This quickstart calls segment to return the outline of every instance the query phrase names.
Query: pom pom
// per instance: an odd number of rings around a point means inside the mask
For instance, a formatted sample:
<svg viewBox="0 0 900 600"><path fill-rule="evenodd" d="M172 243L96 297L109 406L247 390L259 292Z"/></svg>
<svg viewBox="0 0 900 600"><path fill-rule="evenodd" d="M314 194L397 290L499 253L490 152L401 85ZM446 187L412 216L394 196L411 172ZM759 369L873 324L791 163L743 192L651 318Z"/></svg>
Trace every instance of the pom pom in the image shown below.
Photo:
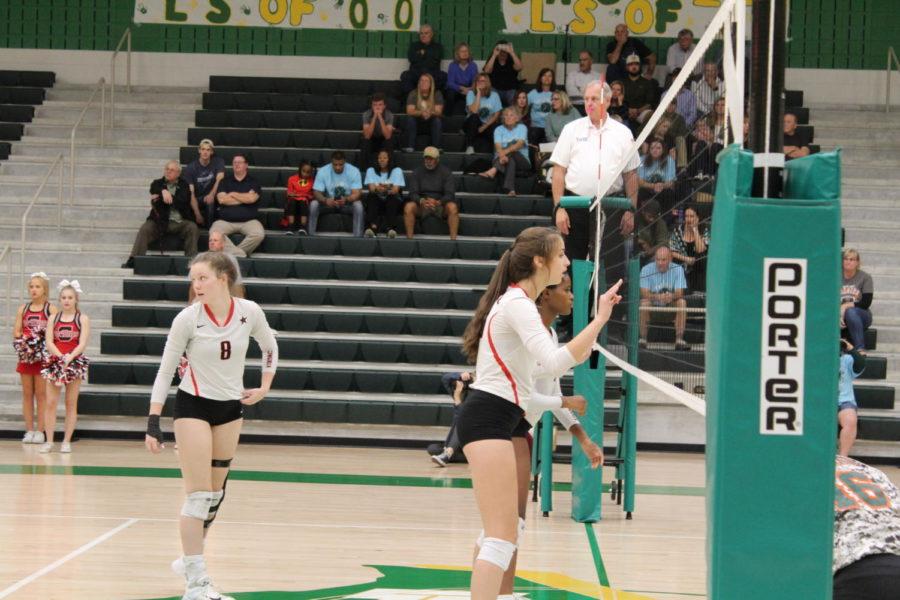
<svg viewBox="0 0 900 600"><path fill-rule="evenodd" d="M18 357L19 362L27 364L32 364L43 363L47 358L45 343L45 339L42 331L37 331L33 332L29 332L22 336L14 338L13 345Z"/></svg>
<svg viewBox="0 0 900 600"><path fill-rule="evenodd" d="M44 364L41 374L47 380L57 385L63 385L68 384L77 380L86 380L90 361L82 355L72 360L69 365L65 368L63 359L52 355Z"/></svg>

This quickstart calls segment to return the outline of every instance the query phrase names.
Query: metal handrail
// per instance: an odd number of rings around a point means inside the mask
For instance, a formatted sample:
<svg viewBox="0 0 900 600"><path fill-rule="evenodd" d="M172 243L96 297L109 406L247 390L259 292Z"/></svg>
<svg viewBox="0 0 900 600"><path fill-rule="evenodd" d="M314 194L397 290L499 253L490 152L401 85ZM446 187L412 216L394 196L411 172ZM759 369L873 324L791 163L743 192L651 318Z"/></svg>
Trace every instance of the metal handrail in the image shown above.
<svg viewBox="0 0 900 600"><path fill-rule="evenodd" d="M64 177L64 156L61 152L56 157L44 177L23 215L21 221L21 241L20 252L21 256L20 265L20 280L24 281L25 273L26 238L27 228L27 220L32 209L38 200L42 191L57 165L59 165L58 196L57 199L57 229L61 231L62 213L62 193Z"/></svg>
<svg viewBox="0 0 900 600"><path fill-rule="evenodd" d="M131 61L132 43L131 30L129 26L123 33L113 52L110 62L110 129L114 129L116 74L115 62L123 43L127 41L126 54L126 88L128 93L131 94Z"/></svg>
<svg viewBox="0 0 900 600"><path fill-rule="evenodd" d="M6 244L4 248L0 252L0 265L5 260L7 260L7 279L5 323L8 327L11 322L11 305L12 275L12 271L11 244Z"/></svg>
<svg viewBox="0 0 900 600"><path fill-rule="evenodd" d="M892 62L900 72L900 62L892 46L889 46L887 50L886 82L885 110L886 114L890 112L891 81L892 70Z"/></svg>
<svg viewBox="0 0 900 600"><path fill-rule="evenodd" d="M105 79L101 77L95 86L88 100L71 130L70 135L70 171L69 194L69 202L71 206L74 201L74 189L76 158L75 143L76 132L82 121L86 113L93 101L98 90L101 90L100 117L100 146L104 148L105 142L105 116L106 90Z"/></svg>

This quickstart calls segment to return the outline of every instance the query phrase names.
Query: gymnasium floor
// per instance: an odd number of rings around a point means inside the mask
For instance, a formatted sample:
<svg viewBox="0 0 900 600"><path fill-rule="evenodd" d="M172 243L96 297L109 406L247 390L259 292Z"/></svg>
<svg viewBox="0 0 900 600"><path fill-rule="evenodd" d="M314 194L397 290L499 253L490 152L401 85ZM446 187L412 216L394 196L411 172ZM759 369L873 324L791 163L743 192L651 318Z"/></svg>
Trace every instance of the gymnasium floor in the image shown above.
<svg viewBox="0 0 900 600"><path fill-rule="evenodd" d="M438 470L422 451L297 446L241 445L234 463L227 496L209 539L207 550L210 573L221 590L243 600L282 600L352 598L408 600L464 597L472 545L480 527L464 464ZM139 443L86 441L75 443L73 455L37 454L37 447L4 440L0 447L0 598L147 599L180 598L183 587L168 565L179 553L176 518L183 500L176 456L170 445L161 456L150 456ZM554 495L554 512L545 519L532 504L520 560L518 590L534 599L591 598L690 600L705 597L703 456L647 453L639 455L636 512L632 522L605 496L603 521L590 527L568 519L569 493L559 490ZM568 465L557 465L556 482L570 481ZM900 481L900 469L886 469L893 480Z"/></svg>

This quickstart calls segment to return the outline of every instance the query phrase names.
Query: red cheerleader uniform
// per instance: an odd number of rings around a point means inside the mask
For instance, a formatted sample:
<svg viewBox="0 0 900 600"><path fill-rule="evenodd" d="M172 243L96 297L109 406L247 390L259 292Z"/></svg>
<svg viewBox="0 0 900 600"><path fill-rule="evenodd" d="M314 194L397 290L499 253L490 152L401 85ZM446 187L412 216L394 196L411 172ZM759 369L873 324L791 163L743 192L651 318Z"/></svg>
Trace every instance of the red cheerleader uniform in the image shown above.
<svg viewBox="0 0 900 600"><path fill-rule="evenodd" d="M53 382L67 384L78 379L86 380L89 360L82 354L71 361L68 367L62 368L62 358L50 356L41 373L44 377ZM76 312L75 318L71 321L63 321L61 313L57 318L53 330L53 342L59 352L64 355L72 352L78 345L80 341L81 323L80 312Z"/></svg>
<svg viewBox="0 0 900 600"><path fill-rule="evenodd" d="M26 338L34 336L39 336L42 340L46 330L50 315L50 303L45 301L43 309L36 311L31 311L31 304L30 302L24 306L22 318L23 333L22 337ZM39 376L42 368L42 360L39 356L35 362L18 362L16 370L17 373L35 376Z"/></svg>

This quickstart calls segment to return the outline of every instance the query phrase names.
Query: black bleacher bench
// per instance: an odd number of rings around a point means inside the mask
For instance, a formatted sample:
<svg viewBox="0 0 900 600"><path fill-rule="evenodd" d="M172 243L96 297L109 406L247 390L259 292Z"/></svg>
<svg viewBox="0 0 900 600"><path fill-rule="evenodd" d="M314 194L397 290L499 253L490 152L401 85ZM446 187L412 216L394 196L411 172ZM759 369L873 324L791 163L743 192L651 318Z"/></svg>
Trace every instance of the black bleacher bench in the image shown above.
<svg viewBox="0 0 900 600"><path fill-rule="evenodd" d="M258 110L222 110L200 109L195 112L196 127L233 127L283 129L321 129L355 131L361 131L361 113ZM444 130L452 132L458 131L462 127L465 115L445 115L443 119ZM403 115L395 115L398 117L396 125L402 126Z"/></svg>
<svg viewBox="0 0 900 600"><path fill-rule="evenodd" d="M361 135L359 131L312 129L284 129L214 128L194 128L188 129L188 144L196 146L202 139L211 139L216 145L254 147L266 149L295 148L319 148L349 150L359 149ZM440 147L445 152L459 152L465 149L463 133L444 132L441 139ZM430 143L428 135L422 134L423 142Z"/></svg>
<svg viewBox="0 0 900 600"><path fill-rule="evenodd" d="M27 123L32 121L34 114L34 106L28 105L0 104L0 121L20 123Z"/></svg>
<svg viewBox="0 0 900 600"><path fill-rule="evenodd" d="M363 80L269 77L221 76L211 76L209 80L210 92L236 92L335 95L359 95L366 96L379 91L389 96L398 96L401 92L400 80Z"/></svg>
<svg viewBox="0 0 900 600"><path fill-rule="evenodd" d="M0 104L41 105L45 98L45 89L38 87L0 87Z"/></svg>
<svg viewBox="0 0 900 600"><path fill-rule="evenodd" d="M0 122L0 140L11 141L17 141L21 139L24 132L24 125L20 123L8 123Z"/></svg>
<svg viewBox="0 0 900 600"><path fill-rule="evenodd" d="M8 158L11 152L11 144L7 142L0 142L0 160L4 160Z"/></svg>
<svg viewBox="0 0 900 600"><path fill-rule="evenodd" d="M355 113L360 115L371 106L367 95L330 95L308 94L230 92L204 92L202 98L202 108L207 109L232 110L258 110L332 112ZM387 97L385 106L396 115L406 112L400 101L394 97Z"/></svg>
<svg viewBox="0 0 900 600"><path fill-rule="evenodd" d="M0 70L0 86L14 86L35 87L50 88L55 84L55 73L46 71Z"/></svg>

